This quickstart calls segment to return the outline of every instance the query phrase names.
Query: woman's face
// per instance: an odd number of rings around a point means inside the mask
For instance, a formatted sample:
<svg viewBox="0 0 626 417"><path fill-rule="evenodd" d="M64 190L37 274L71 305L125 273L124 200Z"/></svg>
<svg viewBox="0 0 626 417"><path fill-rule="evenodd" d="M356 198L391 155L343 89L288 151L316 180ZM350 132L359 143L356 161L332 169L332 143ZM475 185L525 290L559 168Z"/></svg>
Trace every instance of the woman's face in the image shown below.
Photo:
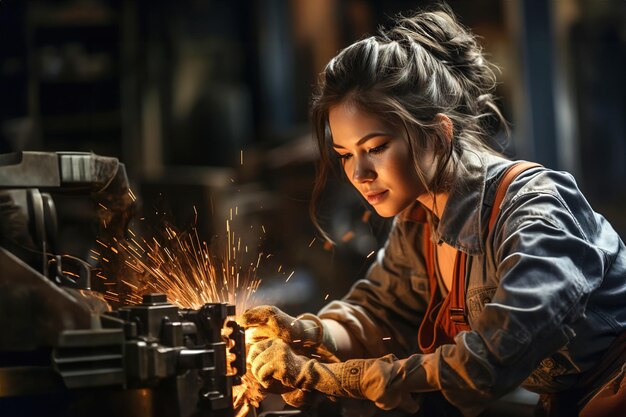
<svg viewBox="0 0 626 417"><path fill-rule="evenodd" d="M354 187L359 191L381 216L388 217L396 215L415 201L417 197L425 193L426 189L415 171L410 149L404 136L392 130L379 119L358 109L355 105L348 102L333 106L329 112L329 123L333 141L333 147L341 161L345 172Z"/></svg>

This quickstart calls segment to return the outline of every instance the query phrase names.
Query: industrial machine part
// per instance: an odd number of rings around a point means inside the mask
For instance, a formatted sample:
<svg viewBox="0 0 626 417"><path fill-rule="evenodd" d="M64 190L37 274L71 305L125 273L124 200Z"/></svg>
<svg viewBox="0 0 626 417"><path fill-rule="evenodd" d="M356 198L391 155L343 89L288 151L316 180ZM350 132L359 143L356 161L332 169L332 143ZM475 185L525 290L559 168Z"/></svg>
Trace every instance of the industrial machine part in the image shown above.
<svg viewBox="0 0 626 417"><path fill-rule="evenodd" d="M146 417L229 416L233 414L232 388L246 371L244 331L230 317L235 315L235 306L219 303L207 304L197 310L181 309L169 303L163 294L146 294L141 304L122 307L113 311L99 294L91 290L92 265L76 257L55 254L56 217L51 192L87 193L106 210L108 230L122 236L133 210L124 166L116 159L85 153L45 152L21 152L0 156L0 416L97 416ZM229 353L235 355L236 360L229 362Z"/></svg>

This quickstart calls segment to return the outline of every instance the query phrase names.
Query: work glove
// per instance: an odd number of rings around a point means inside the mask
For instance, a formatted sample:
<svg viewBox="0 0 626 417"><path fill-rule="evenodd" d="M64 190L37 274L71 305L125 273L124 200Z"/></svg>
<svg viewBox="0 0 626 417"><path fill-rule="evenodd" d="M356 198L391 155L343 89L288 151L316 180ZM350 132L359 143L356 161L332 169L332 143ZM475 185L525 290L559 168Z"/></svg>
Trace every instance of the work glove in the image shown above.
<svg viewBox="0 0 626 417"><path fill-rule="evenodd" d="M398 361L392 354L376 359L355 359L337 363L324 363L298 354L283 340L274 338L261 341L252 345L249 351L248 358L253 376L268 391L281 394L297 389L304 392L318 391L332 398L341 397L370 400L378 407L386 410L399 408L414 414L419 408L419 398L415 394L417 386L426 385L426 375L420 361L421 355L415 355L403 361Z"/></svg>
<svg viewBox="0 0 626 417"><path fill-rule="evenodd" d="M326 330L321 320L315 315L308 313L303 314L297 317L293 317L285 313L275 306L259 306L245 311L238 321L246 330L247 343L253 343L271 338L277 338L287 343L299 353L320 358L323 362L339 362L332 352L336 351L335 343L330 332Z"/></svg>

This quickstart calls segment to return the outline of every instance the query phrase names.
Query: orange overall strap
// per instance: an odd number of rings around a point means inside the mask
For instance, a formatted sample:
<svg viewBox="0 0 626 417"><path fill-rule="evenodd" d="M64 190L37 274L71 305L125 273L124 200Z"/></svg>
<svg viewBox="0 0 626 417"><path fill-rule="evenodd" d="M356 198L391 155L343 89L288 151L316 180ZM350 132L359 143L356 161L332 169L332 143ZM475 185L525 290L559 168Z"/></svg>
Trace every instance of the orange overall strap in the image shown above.
<svg viewBox="0 0 626 417"><path fill-rule="evenodd" d="M459 251L456 258L451 294L451 299L449 309L449 317L457 331L455 334L463 330L469 330L469 327L466 316L465 303L465 284L467 260L467 253ZM511 183L517 176L529 169L542 166L540 164L526 161L519 161L507 168L499 181L490 216L488 227L488 233L492 231L496 220L500 212L502 202Z"/></svg>
<svg viewBox="0 0 626 417"><path fill-rule="evenodd" d="M454 335L455 335L464 330L470 330L467 321L465 311L465 283L467 260L468 257L466 252L458 251L455 260L454 272L452 286L449 296L450 300L449 307L449 312L448 316L452 326L455 330Z"/></svg>
<svg viewBox="0 0 626 417"><path fill-rule="evenodd" d="M540 164L526 161L521 161L510 166L504 173L501 178L496 192L488 225L488 232L492 230L500 210L502 202L510 184L519 174L529 169L542 166Z"/></svg>
<svg viewBox="0 0 626 417"><path fill-rule="evenodd" d="M451 296L449 311L449 317L457 331L457 333L463 330L469 330L465 308L465 285L467 258L467 253L458 251L456 259L452 287L450 292ZM511 183L517 176L529 169L542 166L539 164L526 161L520 161L507 168L499 181L490 216L488 227L488 233L492 231L494 225L501 208L502 202Z"/></svg>
<svg viewBox="0 0 626 417"><path fill-rule="evenodd" d="M458 251L456 255L452 285L447 297L442 300L439 292L436 288L437 280L434 274L434 243L424 240L424 246L430 287L430 298L426 313L420 326L418 334L418 343L423 353L433 353L439 345L454 343L454 337L461 331L470 329L467 319L465 305L465 291L466 269L468 261L467 252ZM520 174L528 169L542 166L538 164L524 161L515 164L507 169L500 180L492 208L488 227L490 232L500 211L500 207L510 183Z"/></svg>
<svg viewBox="0 0 626 417"><path fill-rule="evenodd" d="M427 223L424 228L422 239L422 246L424 250L424 257L429 283L429 302L418 331L418 343L421 351L425 353L431 353L437 346L440 338L437 334L438 327L434 324L437 322L442 303L442 297L438 287L435 269L435 245L430 238L430 227Z"/></svg>

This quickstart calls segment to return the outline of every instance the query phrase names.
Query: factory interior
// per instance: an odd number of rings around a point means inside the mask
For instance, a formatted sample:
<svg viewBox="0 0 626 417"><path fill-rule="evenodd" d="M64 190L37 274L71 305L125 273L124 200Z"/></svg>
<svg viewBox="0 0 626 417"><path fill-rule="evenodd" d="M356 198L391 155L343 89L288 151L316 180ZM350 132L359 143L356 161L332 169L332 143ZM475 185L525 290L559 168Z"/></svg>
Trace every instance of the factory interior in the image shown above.
<svg viewBox="0 0 626 417"><path fill-rule="evenodd" d="M177 310L197 331L211 321L229 322L233 307L196 314L205 302L233 304L238 311L259 304L274 304L288 313L316 312L331 299L341 298L367 270L387 236L392 221L378 216L346 182L334 184L324 192L321 221L336 245L326 243L310 221L309 208L317 157L308 110L319 72L340 49L386 25L391 17L437 3L425 0L0 0L0 193L18 193L28 208L25 220L3 209L1 234L13 236L22 225L25 233L43 237L43 247L34 241L45 269L77 264L72 283L75 298L86 297L79 281L86 279L95 299L87 301L90 311L121 311L95 337L69 333L60 345L42 349L40 344L55 343L61 323L84 324L57 288L63 280L50 280L55 295L36 309L25 304L48 297L39 286L29 298L20 293L21 276L9 253L0 260L2 279L0 312L12 335L0 343L0 416L234 416L230 394L243 377L239 368L233 380L201 374L202 386L226 390L226 398L209 399L196 409L196 379L173 381L169 353L141 353L142 344L133 345L139 358L155 358L159 365L147 375L138 365L130 384L119 369L100 376L78 375L67 364L81 345L102 340L103 349L114 340L152 330L172 347L187 328L170 323L169 330L142 329L134 315L159 320ZM604 215L621 235L626 237L626 2L619 0L447 0L461 22L478 35L488 57L500 68L496 96L512 131L506 142L507 155L571 173L595 210ZM193 268L216 279L232 279L229 295L217 289L214 301L201 297L203 283L196 281L186 290L156 283L161 273L181 274ZM180 264L170 270L146 262L146 250L156 257L170 257L165 241L179 244L169 249L212 259L217 272L205 266ZM523 390L500 402L483 416L531 416L537 398ZM292 410L271 395L246 415L340 415L337 406L327 404L315 412ZM51 185L51 178L65 175L63 163L94 166L100 177L77 179L78 186ZM114 247L122 237L135 241L124 246L130 263ZM190 353L185 366L191 369L207 357ZM207 347L221 338L195 334ZM169 313L160 312L163 301L157 293L167 294ZM41 214L30 212L32 200L44 205ZM45 365L52 349L54 366ZM46 328L37 337L37 324ZM233 334L243 331L232 323Z"/></svg>

